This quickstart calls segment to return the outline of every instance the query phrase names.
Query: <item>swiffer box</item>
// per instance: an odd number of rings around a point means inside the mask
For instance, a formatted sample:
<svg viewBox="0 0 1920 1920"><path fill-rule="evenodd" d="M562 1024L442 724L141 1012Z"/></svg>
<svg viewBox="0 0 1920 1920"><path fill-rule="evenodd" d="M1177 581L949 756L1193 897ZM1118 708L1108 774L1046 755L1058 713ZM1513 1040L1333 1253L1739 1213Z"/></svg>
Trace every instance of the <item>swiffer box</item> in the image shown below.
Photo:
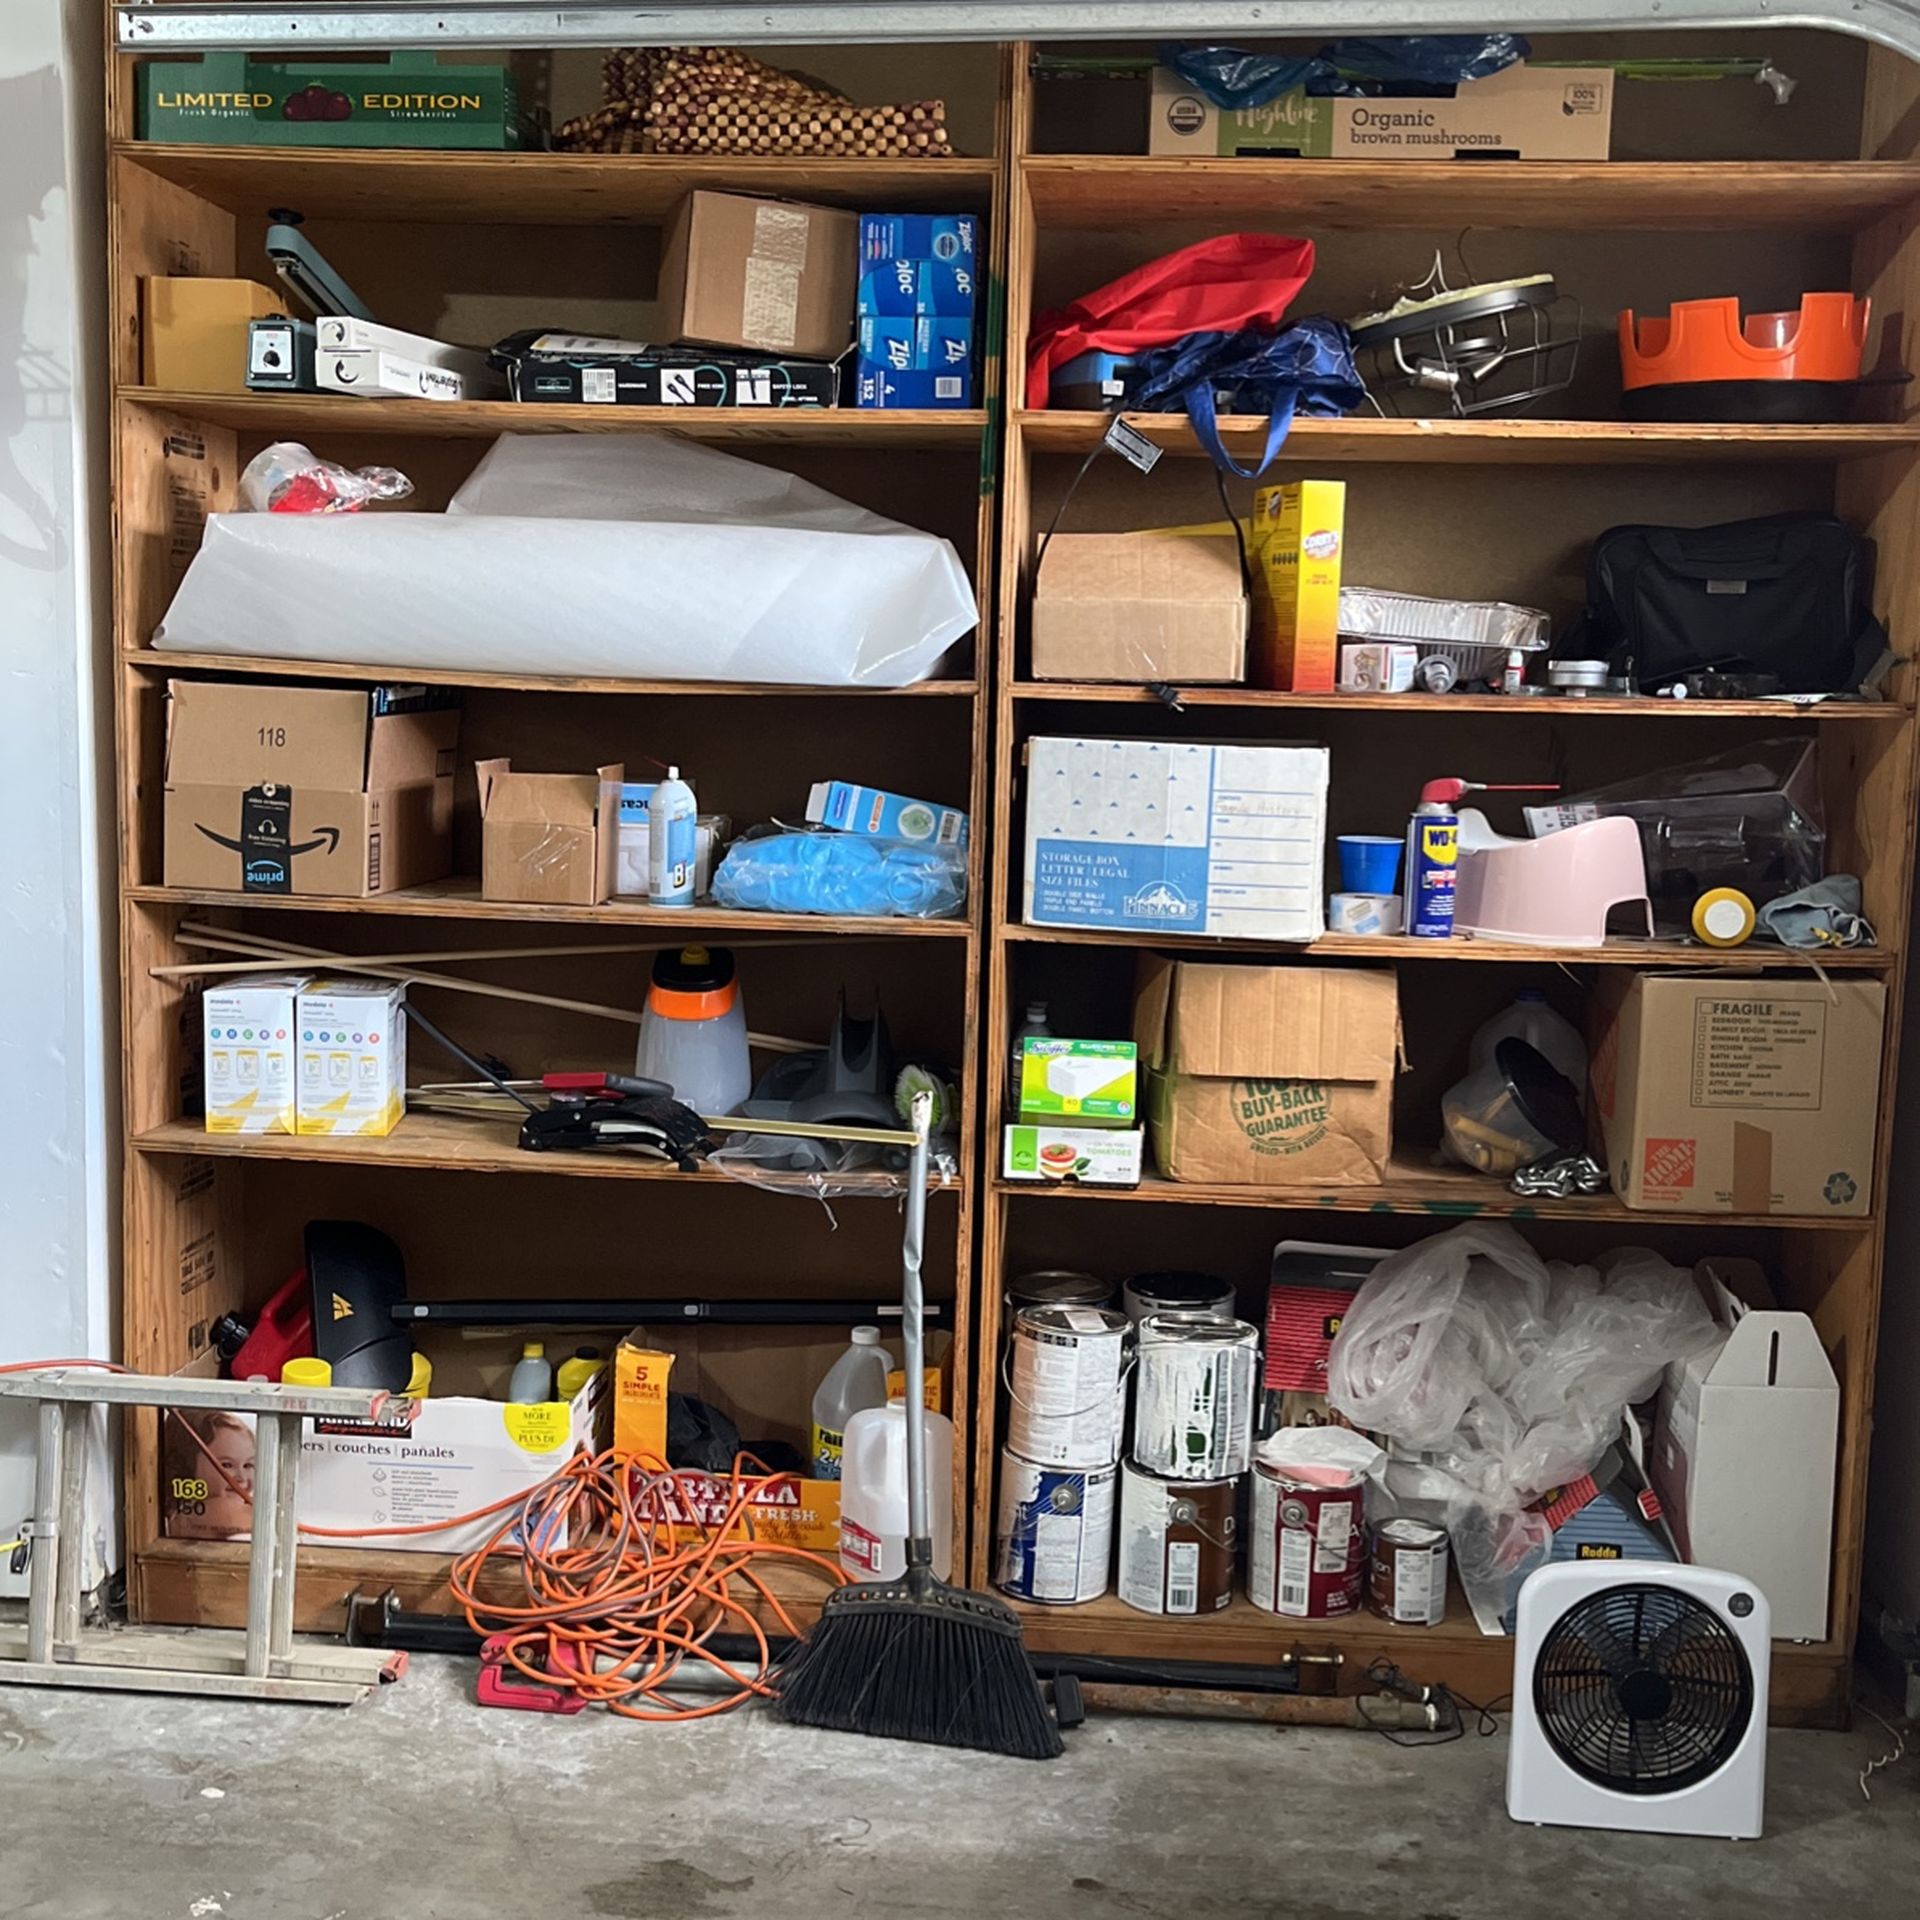
<svg viewBox="0 0 1920 1920"><path fill-rule="evenodd" d="M1136 1122L1137 1050L1133 1042L1027 1036L1022 1040L1018 1094L1019 1115L1024 1120L1082 1127L1132 1127Z"/></svg>
<svg viewBox="0 0 1920 1920"><path fill-rule="evenodd" d="M1608 159L1615 74L1611 68L1532 67L1520 62L1486 78L1460 83L1449 96L1319 97L1295 90L1253 109L1220 109L1171 68L1156 68L1151 88L1149 152L1157 156L1176 155L1435 160L1500 157L1567 160Z"/></svg>
<svg viewBox="0 0 1920 1920"><path fill-rule="evenodd" d="M249 325L254 318L284 317L286 310L281 294L252 280L153 275L140 280L142 308L142 379L145 385L182 392L244 393L247 388Z"/></svg>
<svg viewBox="0 0 1920 1920"><path fill-rule="evenodd" d="M496 758L475 764L482 824L481 892L484 900L593 906L609 899L616 879L623 765L609 763L588 774L516 772L507 758Z"/></svg>
<svg viewBox="0 0 1920 1920"><path fill-rule="evenodd" d="M1329 763L1328 749L1314 746L1243 746L1038 736L1027 747L1023 914L1028 924L1122 928L1155 936L1208 935L1306 942L1324 930L1322 878Z"/></svg>
<svg viewBox="0 0 1920 1920"><path fill-rule="evenodd" d="M1651 1477L1682 1553L1689 1562L1721 1568L1753 1581L1768 1597L1775 1637L1819 1641L1827 1637L1840 1389L1829 1358L1808 1315L1777 1310L1761 1268L1749 1259L1717 1258L1700 1261L1693 1276L1724 1337L1717 1349L1670 1367L1659 1399L1651 1461Z"/></svg>
<svg viewBox="0 0 1920 1920"><path fill-rule="evenodd" d="M421 1400L392 1400L383 1419L367 1424L313 1420L303 1428L296 1513L302 1526L343 1530L429 1525L524 1496L556 1473L576 1450L598 1451L605 1425L605 1371L592 1378L571 1401L510 1404L503 1399L520 1338L422 1336L417 1343L433 1362L433 1394ZM162 1421L162 1521L167 1537L207 1540L247 1539L256 1454L252 1420L237 1414L188 1411ZM315 1543L357 1550L366 1545L440 1555L469 1550L487 1542L510 1515L498 1511L442 1531Z"/></svg>
<svg viewBox="0 0 1920 1920"><path fill-rule="evenodd" d="M1706 977L1637 973L1599 986L1591 1077L1614 1190L1634 1210L1859 1216L1870 1211L1886 997L1881 981L1771 975Z"/></svg>
<svg viewBox="0 0 1920 1920"><path fill-rule="evenodd" d="M1275 1187L1374 1185L1382 1180L1391 1145L1392 1092L1400 1038L1396 978L1391 970L1194 963L1148 954L1141 958L1135 993L1134 1030L1144 1080L1149 1136L1161 1173L1176 1181Z"/></svg>
<svg viewBox="0 0 1920 1920"><path fill-rule="evenodd" d="M1059 534L1050 540L1035 584L1032 611L1031 673L1035 680L1166 682L1176 685L1239 682L1245 678L1248 608L1238 538L1145 531L1113 534Z"/></svg>
<svg viewBox="0 0 1920 1920"><path fill-rule="evenodd" d="M174 887L351 897L384 894L443 877L451 870L454 751L460 722L457 709L392 710L394 691L172 680L169 684L163 832L163 883Z"/></svg>
<svg viewBox="0 0 1920 1920"><path fill-rule="evenodd" d="M663 327L678 341L824 360L837 359L852 343L857 275L857 217L841 209L697 190L683 199L667 231L660 270L659 303Z"/></svg>

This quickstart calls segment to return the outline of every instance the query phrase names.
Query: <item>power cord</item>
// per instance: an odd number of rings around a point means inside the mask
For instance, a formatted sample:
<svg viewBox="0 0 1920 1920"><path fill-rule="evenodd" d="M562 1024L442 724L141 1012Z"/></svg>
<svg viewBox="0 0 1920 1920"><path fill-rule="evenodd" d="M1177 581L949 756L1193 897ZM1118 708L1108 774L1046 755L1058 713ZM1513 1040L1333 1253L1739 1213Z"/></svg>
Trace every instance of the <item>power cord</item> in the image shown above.
<svg viewBox="0 0 1920 1920"><path fill-rule="evenodd" d="M1368 1728L1397 1747L1420 1748L1450 1744L1464 1737L1468 1729L1467 1713L1473 1716L1474 1732L1483 1739L1499 1732L1497 1713L1510 1704L1510 1695L1499 1696L1485 1706L1444 1685L1429 1685L1411 1680L1397 1665L1381 1656L1366 1668L1366 1677L1377 1690L1416 1704L1435 1706L1444 1724L1429 1733L1410 1733L1389 1728L1369 1718L1363 1697L1356 1700L1356 1717Z"/></svg>

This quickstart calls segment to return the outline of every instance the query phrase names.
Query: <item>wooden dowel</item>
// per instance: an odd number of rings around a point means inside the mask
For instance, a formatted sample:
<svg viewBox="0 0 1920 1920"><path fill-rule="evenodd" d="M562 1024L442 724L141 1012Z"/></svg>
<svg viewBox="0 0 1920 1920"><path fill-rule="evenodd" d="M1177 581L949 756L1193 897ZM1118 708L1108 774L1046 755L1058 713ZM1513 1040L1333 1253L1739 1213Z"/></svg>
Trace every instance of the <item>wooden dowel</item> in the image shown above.
<svg viewBox="0 0 1920 1920"><path fill-rule="evenodd" d="M683 939L641 943L625 942L515 948L493 948L387 953L352 957L354 966L407 966L499 960L531 960L566 957L640 955L674 950L688 943ZM206 962L150 967L149 976L159 979L192 977L222 971L240 972L272 970L283 962L271 955L258 960L226 963ZM753 938L727 941L728 950L761 947L784 947L809 944L809 935L783 938ZM183 935L191 929L191 923L182 929Z"/></svg>

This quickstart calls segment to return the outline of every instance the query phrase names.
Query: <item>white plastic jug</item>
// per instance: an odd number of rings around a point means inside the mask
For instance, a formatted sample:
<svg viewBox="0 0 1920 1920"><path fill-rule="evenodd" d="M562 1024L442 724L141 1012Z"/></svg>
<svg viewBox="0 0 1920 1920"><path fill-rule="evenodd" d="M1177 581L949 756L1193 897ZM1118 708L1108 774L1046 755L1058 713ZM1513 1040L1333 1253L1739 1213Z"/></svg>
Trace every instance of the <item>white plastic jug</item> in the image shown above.
<svg viewBox="0 0 1920 1920"><path fill-rule="evenodd" d="M749 1098L752 1082L744 1004L730 951L692 945L657 957L639 1032L635 1074L669 1083L675 1099L701 1114L723 1115L734 1112Z"/></svg>
<svg viewBox="0 0 1920 1920"><path fill-rule="evenodd" d="M1506 1037L1518 1038L1534 1048L1583 1095L1587 1081L1588 1053L1583 1038L1575 1025L1548 1005L1539 989L1520 990L1511 1005L1482 1024L1470 1040L1469 1067L1476 1070L1492 1061L1496 1044Z"/></svg>
<svg viewBox="0 0 1920 1920"><path fill-rule="evenodd" d="M886 1405L852 1414L845 1432L841 1494L840 1566L853 1580L870 1581L894 1580L905 1574L908 1525L906 1402L897 1398ZM925 1413L934 1573L943 1581L951 1577L953 1521L952 1515L953 1427L949 1418L929 1410Z"/></svg>
<svg viewBox="0 0 1920 1920"><path fill-rule="evenodd" d="M889 1357L880 1344L881 1335L878 1326L865 1325L852 1328L851 1342L825 1374L813 1397L810 1445L810 1472L815 1479L834 1480L841 1478L843 1438L848 1421L858 1411L882 1408L886 1403Z"/></svg>

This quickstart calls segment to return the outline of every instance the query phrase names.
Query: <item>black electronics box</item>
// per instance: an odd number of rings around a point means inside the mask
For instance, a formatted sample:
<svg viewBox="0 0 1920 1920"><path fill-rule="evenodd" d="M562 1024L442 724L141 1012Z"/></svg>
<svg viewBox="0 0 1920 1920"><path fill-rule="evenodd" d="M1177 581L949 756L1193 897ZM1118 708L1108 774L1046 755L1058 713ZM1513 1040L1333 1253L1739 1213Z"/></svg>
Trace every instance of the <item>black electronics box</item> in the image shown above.
<svg viewBox="0 0 1920 1920"><path fill-rule="evenodd" d="M778 408L836 406L839 398L840 370L835 363L678 346L654 347L635 342L556 333L523 333L499 342L490 356L490 364L507 375L513 399L520 402L654 406Z"/></svg>

